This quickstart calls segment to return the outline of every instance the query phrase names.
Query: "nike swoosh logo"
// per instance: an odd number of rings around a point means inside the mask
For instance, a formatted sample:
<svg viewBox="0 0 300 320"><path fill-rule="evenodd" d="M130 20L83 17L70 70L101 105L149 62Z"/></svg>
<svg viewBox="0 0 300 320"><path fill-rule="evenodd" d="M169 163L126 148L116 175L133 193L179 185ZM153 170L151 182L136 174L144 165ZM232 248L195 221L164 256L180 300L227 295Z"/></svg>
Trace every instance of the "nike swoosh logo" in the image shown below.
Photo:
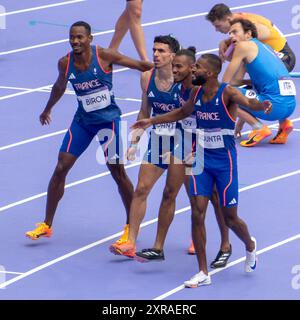
<svg viewBox="0 0 300 320"><path fill-rule="evenodd" d="M249 144L251 144L257 141L254 140L257 135L258 134L254 135L255 136L251 137L251 139L250 139L246 142L247 146Z"/></svg>
<svg viewBox="0 0 300 320"><path fill-rule="evenodd" d="M253 270L255 270L256 267L256 260L255 263L253 266L251 266L249 267Z"/></svg>

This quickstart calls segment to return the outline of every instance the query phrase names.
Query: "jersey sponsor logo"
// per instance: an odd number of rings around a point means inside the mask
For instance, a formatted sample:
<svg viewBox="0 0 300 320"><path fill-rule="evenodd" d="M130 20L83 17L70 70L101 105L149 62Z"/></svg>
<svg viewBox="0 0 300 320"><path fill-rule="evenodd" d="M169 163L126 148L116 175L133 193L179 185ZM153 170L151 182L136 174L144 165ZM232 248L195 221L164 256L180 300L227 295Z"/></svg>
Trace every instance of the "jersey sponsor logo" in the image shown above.
<svg viewBox="0 0 300 320"><path fill-rule="evenodd" d="M75 75L72 73L71 73L68 79L71 80L72 79L76 79Z"/></svg>
<svg viewBox="0 0 300 320"><path fill-rule="evenodd" d="M201 106L201 102L202 101L198 100L195 105L197 106Z"/></svg>
<svg viewBox="0 0 300 320"><path fill-rule="evenodd" d="M234 197L229 203L229 205L233 205L237 203L236 199Z"/></svg>
<svg viewBox="0 0 300 320"><path fill-rule="evenodd" d="M149 92L148 97L155 97L155 96L151 90L150 93Z"/></svg>

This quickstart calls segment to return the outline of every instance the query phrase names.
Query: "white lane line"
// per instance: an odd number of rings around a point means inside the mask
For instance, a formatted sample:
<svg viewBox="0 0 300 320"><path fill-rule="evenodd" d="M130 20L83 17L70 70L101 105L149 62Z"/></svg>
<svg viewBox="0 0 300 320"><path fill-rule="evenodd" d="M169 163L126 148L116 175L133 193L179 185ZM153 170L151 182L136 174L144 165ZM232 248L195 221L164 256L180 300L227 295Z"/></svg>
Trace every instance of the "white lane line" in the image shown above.
<svg viewBox="0 0 300 320"><path fill-rule="evenodd" d="M23 95L35 92L39 92L45 89L50 89L48 88L52 85L47 85L45 86L44 86L32 89L27 89L23 91L17 93L11 94L5 96L1 96L0 98L0 102L2 100L4 100L12 98Z"/></svg>
<svg viewBox="0 0 300 320"><path fill-rule="evenodd" d="M47 134L33 138L32 138L15 143L11 144L1 147L0 146L0 151L2 151L16 147L22 145L33 142L37 141L51 137L58 135L63 134L68 130L66 129L58 131L48 134Z"/></svg>
<svg viewBox="0 0 300 320"><path fill-rule="evenodd" d="M59 40L40 44L32 46L17 49L1 52L0 51L0 56L3 55L13 54L14 53L26 51L34 49L53 45L67 42L70 40L68 39L61 39L63 40ZM159 24L166 23L183 20L203 16L207 14L209 12L202 12L200 13L172 18L168 19L160 20L142 24L143 27L145 27ZM254 7L266 5L279 3L289 1L287 0L273 0L275 1L271 1L259 2L251 4L234 7L230 8L232 10L237 10L241 9ZM94 37L106 34L113 33L114 33L114 29L111 30L103 31L102 32L94 33L93 34Z"/></svg>
<svg viewBox="0 0 300 320"><path fill-rule="evenodd" d="M115 234L80 248L57 258L39 266L28 271L14 278L4 282L0 285L0 289L10 285L37 272L42 270L57 263L80 253L87 250L104 243L109 241L121 235L123 233L121 232ZM283 179L300 173L300 169L296 171L292 172L266 180L256 183L245 188L238 189L240 193L241 192L276 181L280 179ZM141 228L152 224L158 221L157 217L154 219L146 222L141 225ZM176 215L190 210L190 206L180 209L175 212ZM228 264L227 269L230 265L232 264Z"/></svg>
<svg viewBox="0 0 300 320"><path fill-rule="evenodd" d="M0 86L0 89L4 89L20 91L27 91L36 90L37 92L50 93L52 88L52 85L48 85L47 88L37 90L37 89L28 88L11 86ZM141 99L131 98L127 98L115 97L115 100L126 101L140 102L142 101ZM75 91L74 91L71 89L66 89L65 94L70 95L75 95Z"/></svg>
<svg viewBox="0 0 300 320"><path fill-rule="evenodd" d="M284 240L271 245L257 251L257 255L264 253L279 247L290 242L300 239L300 233L296 235L288 238ZM184 289L185 289L184 285L181 285L177 287L153 299L154 300L162 300ZM228 265L224 268L220 269L216 269L210 272L209 273L210 276L223 271L231 267L244 261L245 261L245 256L243 257L238 259L232 262L228 263Z"/></svg>
<svg viewBox="0 0 300 320"><path fill-rule="evenodd" d="M286 37L290 37L300 35L300 32L294 32L296 33L285 34L284 36Z"/></svg>
<svg viewBox="0 0 300 320"><path fill-rule="evenodd" d="M13 94L12 94L4 96L0 96L0 100L4 100L12 98L18 96L35 92L48 92L52 89L52 84L41 87L32 89L22 88L19 89L21 90L25 90L19 93ZM212 48L214 49L209 49L200 51L195 54L199 55L207 53L216 52L220 49L217 48ZM115 70L114 69L113 73L117 73L127 71L132 69L126 68L120 68ZM300 31L296 33L287 34L284 36L289 37L296 36L300 35ZM14 89L18 90L17 87L14 87L0 86L0 88L7 89ZM282 1L286 1L288 0L284 0Z"/></svg>
<svg viewBox="0 0 300 320"><path fill-rule="evenodd" d="M2 274L6 274L21 275L25 273L15 272L3 270L0 270L0 273Z"/></svg>
<svg viewBox="0 0 300 320"><path fill-rule="evenodd" d="M51 91L52 85L53 84L33 89L27 89L25 88L21 89L20 87L20 90L24 90L23 89L25 90L19 93L13 94L12 94L4 96L0 96L0 100L4 100L18 96L30 93L37 92L49 92L50 89ZM195 54L198 55L199 55L207 53L216 52L220 49L217 48L212 48L214 49L209 49L200 51ZM126 68L120 68L115 70L114 69L113 73L117 73L127 71L132 69ZM296 36L300 35L300 32L296 32L298 33L293 33L284 35L284 36L289 37ZM6 89L13 88L15 87L12 87L0 86L0 88ZM283 1L288 1L286 0L280 0ZM1 52L0 54L1 56Z"/></svg>
<svg viewBox="0 0 300 320"><path fill-rule="evenodd" d="M292 176L300 173L300 170L296 170L291 172L287 174L282 175L269 179L263 181L256 184L254 184L239 189L239 193L266 184ZM45 196L47 195L47 192L43 192L33 196L14 202L4 206L0 207L0 212L7 210L12 208L32 201ZM106 172L85 178L66 185L65 189L91 181L111 174L108 170ZM138 162L125 166L126 170L127 169L141 165L140 164L140 162Z"/></svg>
<svg viewBox="0 0 300 320"><path fill-rule="evenodd" d="M47 192L43 192L19 201L14 202L10 204L0 207L0 212L2 212L9 209L23 204L37 199L43 197L47 195ZM105 171L105 172L92 176L73 182L65 185L65 189L79 185L96 179L106 176L110 175L110 171ZM127 169L138 166L142 163L138 162L125 166L125 169Z"/></svg>
<svg viewBox="0 0 300 320"><path fill-rule="evenodd" d="M53 85L51 84L40 87L31 89L25 88L20 88L20 90L25 90L23 91L18 93L6 95L4 96L0 96L0 101L3 100L4 100L27 94L37 92L50 92ZM120 69L113 70L113 73L123 72L132 69L126 68L118 68ZM0 86L0 88L5 89L9 89L18 90L17 87ZM133 98L132 100L128 100L131 101L135 101Z"/></svg>
<svg viewBox="0 0 300 320"><path fill-rule="evenodd" d="M2 16L7 16L22 13L34 11L55 7L72 4L81 2L85 2L87 0L72 0L70 1L60 2L52 4L41 6L24 9L14 11L3 13L0 14L0 18Z"/></svg>
<svg viewBox="0 0 300 320"><path fill-rule="evenodd" d="M3 151L9 149L26 144L44 139L52 137L57 135L64 134L66 133L67 129L64 129L62 130L40 136L28 139L18 142L4 146L0 147L0 151ZM137 110L127 113L121 115L121 119L122 118L134 115L139 113L139 110ZM125 100L131 101L139 101L141 100L135 99L129 99L129 98Z"/></svg>
<svg viewBox="0 0 300 320"><path fill-rule="evenodd" d="M12 86L0 86L0 89L7 89L11 90L24 91L28 91L33 89L31 88L18 87ZM47 89L42 89L39 91L44 92L49 92L49 90Z"/></svg>
<svg viewBox="0 0 300 320"><path fill-rule="evenodd" d="M21 141L11 144L0 147L0 151L2 151L16 147L29 143L52 137L57 135L64 134L67 130L68 129L64 129L48 134L47 134L32 138ZM134 115L139 113L139 109L131 112L123 114L120 118L123 118ZM141 102L141 100L139 99L125 98L116 98L120 100L130 101ZM279 126L277 124L273 124L268 126L270 128L276 128ZM300 121L300 118L294 118L296 119L291 119L292 122L295 122ZM242 133L242 136L250 133L250 131L246 131ZM298 129L294 129L294 131L298 131ZM71 92L71 90L69 94L73 94Z"/></svg>

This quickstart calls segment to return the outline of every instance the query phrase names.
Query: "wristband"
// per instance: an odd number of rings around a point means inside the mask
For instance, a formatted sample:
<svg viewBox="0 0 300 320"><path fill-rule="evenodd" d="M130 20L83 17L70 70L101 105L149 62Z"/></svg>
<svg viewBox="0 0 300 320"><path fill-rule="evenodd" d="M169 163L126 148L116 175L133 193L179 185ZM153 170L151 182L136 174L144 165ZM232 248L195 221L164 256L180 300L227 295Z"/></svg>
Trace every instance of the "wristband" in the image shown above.
<svg viewBox="0 0 300 320"><path fill-rule="evenodd" d="M138 143L135 143L131 142L130 144L130 148L135 148L135 150L138 146Z"/></svg>

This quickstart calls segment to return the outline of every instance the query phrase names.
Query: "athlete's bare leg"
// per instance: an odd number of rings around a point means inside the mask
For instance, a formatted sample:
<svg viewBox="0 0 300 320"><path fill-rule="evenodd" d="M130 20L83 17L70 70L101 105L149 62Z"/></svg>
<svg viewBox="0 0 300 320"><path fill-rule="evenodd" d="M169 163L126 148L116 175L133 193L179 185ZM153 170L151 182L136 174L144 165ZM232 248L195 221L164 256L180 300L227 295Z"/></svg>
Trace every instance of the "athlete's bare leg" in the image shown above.
<svg viewBox="0 0 300 320"><path fill-rule="evenodd" d="M142 163L139 173L138 182L136 189L133 195L133 199L131 204L129 220L129 235L128 239L131 243L135 244L137 236L139 231L140 225L145 215L146 211L147 202L147 198L151 190L156 182L163 173L164 169L158 167L152 164L148 163Z"/></svg>
<svg viewBox="0 0 300 320"><path fill-rule="evenodd" d="M46 211L46 216L44 221L47 225L51 226L54 218L58 203L63 196L64 192L65 184L65 180L67 175L69 171L77 160L77 158L70 153L60 152L59 155L57 164L48 186L47 198Z"/></svg>
<svg viewBox="0 0 300 320"><path fill-rule="evenodd" d="M109 47L116 50L119 48L121 42L128 30L130 30L131 36L137 51L141 59L147 61L149 60L147 56L145 41L144 33L143 29L141 25L142 5L142 0L135 0L127 2L125 9L117 21L115 28L115 32L111 41Z"/></svg>

